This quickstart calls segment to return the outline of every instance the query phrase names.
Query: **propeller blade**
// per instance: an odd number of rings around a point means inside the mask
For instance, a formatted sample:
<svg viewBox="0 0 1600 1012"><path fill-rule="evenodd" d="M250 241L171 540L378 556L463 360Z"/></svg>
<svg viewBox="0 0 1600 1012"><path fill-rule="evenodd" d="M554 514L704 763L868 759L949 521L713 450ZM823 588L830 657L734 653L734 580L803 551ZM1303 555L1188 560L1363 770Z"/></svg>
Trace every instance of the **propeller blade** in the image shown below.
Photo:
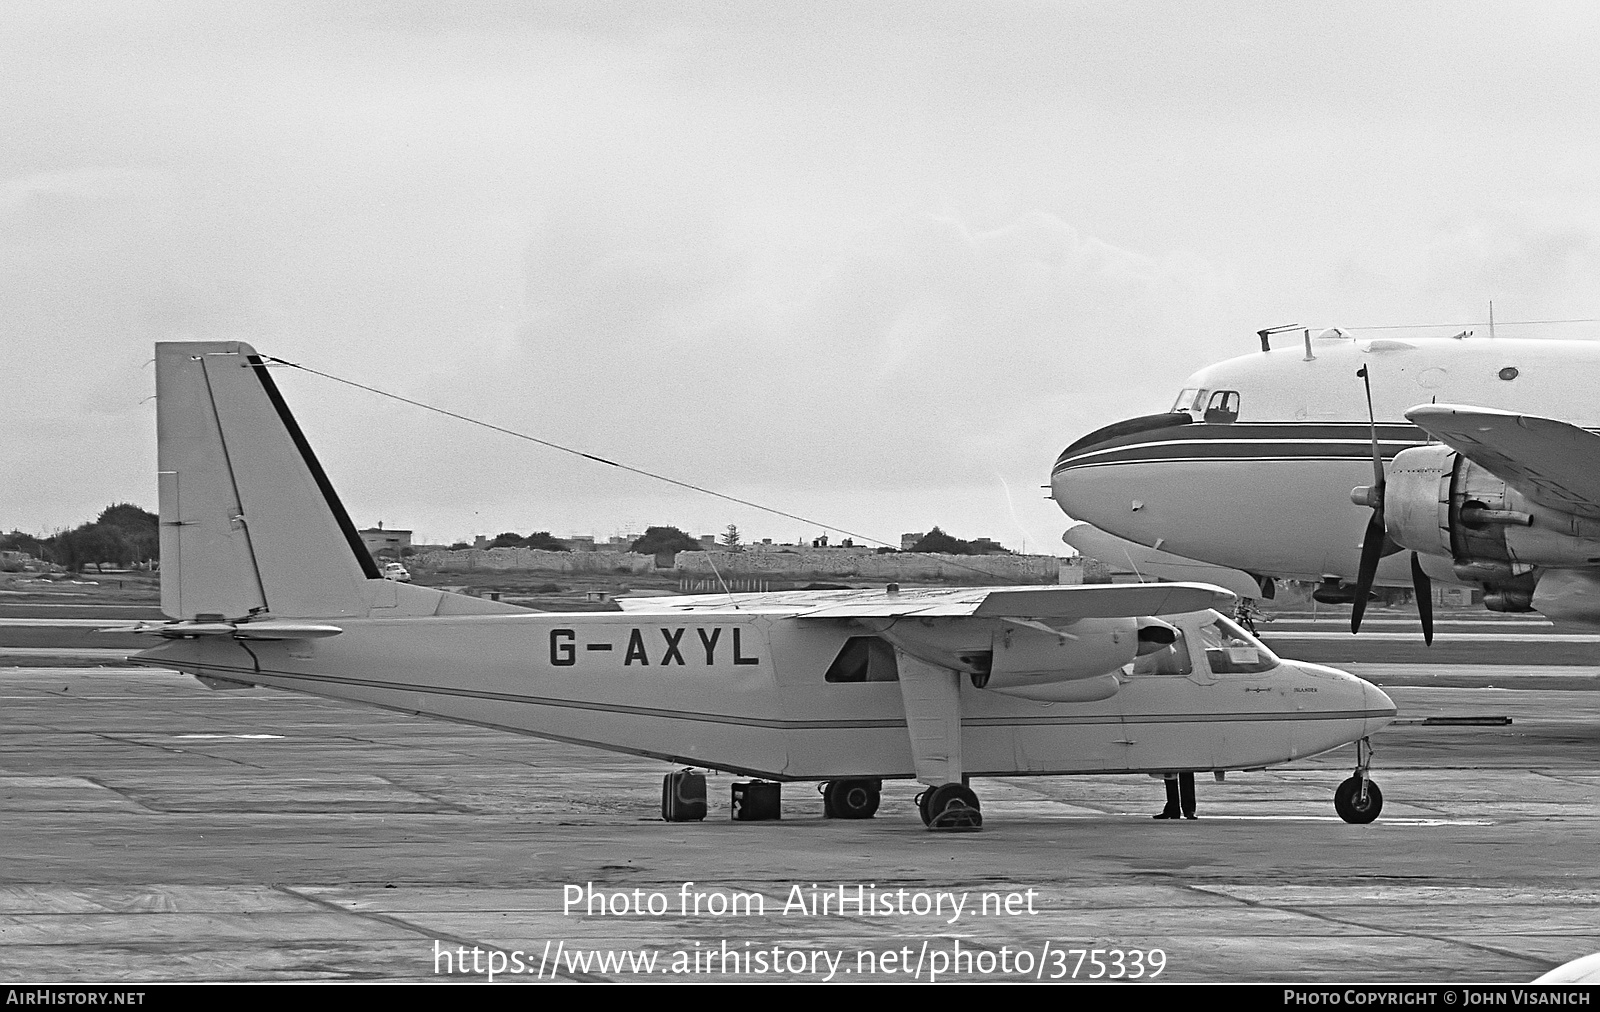
<svg viewBox="0 0 1600 1012"><path fill-rule="evenodd" d="M1424 635L1425 644L1431 646L1433 639L1433 617L1431 593L1431 579L1423 570L1417 553L1412 551L1410 561L1415 598Z"/></svg>
<svg viewBox="0 0 1600 1012"><path fill-rule="evenodd" d="M1385 474L1383 468L1376 427L1370 385L1370 380L1367 366L1363 365L1357 372L1358 376L1363 379L1369 416L1369 425L1374 473L1374 485L1380 502L1385 482Z"/></svg>
<svg viewBox="0 0 1600 1012"><path fill-rule="evenodd" d="M1368 524L1363 541L1351 620L1351 632L1358 633L1375 577L1376 568L1383 554L1386 538L1386 533L1381 511L1374 510Z"/></svg>
<svg viewBox="0 0 1600 1012"><path fill-rule="evenodd" d="M1363 380L1368 408L1374 476L1374 483L1366 497L1373 507L1363 540L1351 621L1351 633L1358 633L1380 560L1393 543L1388 538L1383 514L1385 479L1373 407L1368 366L1362 365L1355 374ZM1431 616L1428 624L1431 631Z"/></svg>

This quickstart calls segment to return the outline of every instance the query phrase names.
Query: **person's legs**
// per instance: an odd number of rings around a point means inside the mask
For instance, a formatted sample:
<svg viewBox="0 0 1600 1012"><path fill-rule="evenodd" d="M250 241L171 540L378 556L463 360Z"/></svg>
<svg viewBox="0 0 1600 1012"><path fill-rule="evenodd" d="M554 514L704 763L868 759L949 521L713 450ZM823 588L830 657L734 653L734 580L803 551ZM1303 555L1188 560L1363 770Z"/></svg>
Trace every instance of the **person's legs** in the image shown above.
<svg viewBox="0 0 1600 1012"><path fill-rule="evenodd" d="M1157 819L1177 819L1181 817L1179 787L1176 777L1169 775L1163 778L1166 795L1166 805L1162 812L1153 817Z"/></svg>
<svg viewBox="0 0 1600 1012"><path fill-rule="evenodd" d="M1195 781L1193 772L1184 772L1179 775L1178 784L1181 800L1181 806L1182 816L1187 819L1196 819L1196 804ZM1169 788L1169 806L1171 805Z"/></svg>

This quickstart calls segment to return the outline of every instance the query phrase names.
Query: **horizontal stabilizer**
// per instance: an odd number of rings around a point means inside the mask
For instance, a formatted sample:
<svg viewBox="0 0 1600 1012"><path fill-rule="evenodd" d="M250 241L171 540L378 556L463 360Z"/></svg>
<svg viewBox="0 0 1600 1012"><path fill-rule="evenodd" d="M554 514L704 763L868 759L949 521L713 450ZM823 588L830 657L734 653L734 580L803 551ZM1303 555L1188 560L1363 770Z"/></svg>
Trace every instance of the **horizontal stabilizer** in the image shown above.
<svg viewBox="0 0 1600 1012"><path fill-rule="evenodd" d="M1469 406L1439 404L1418 406L1406 412L1407 418L1475 463L1487 469L1535 503L1580 516L1600 519L1600 436L1556 419Z"/></svg>
<svg viewBox="0 0 1600 1012"><path fill-rule="evenodd" d="M224 636L245 640L297 640L323 638L341 634L343 629L334 625L315 623L267 621L242 623L199 621L181 622L142 622L134 625L99 629L95 631L103 633L156 635L167 638L215 637Z"/></svg>

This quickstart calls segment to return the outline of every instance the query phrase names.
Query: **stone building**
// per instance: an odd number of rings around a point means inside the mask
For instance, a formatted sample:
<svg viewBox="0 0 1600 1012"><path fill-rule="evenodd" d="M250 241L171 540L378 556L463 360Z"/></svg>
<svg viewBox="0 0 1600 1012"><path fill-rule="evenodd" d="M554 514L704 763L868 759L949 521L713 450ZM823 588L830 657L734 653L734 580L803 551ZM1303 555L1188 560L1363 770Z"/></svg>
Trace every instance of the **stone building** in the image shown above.
<svg viewBox="0 0 1600 1012"><path fill-rule="evenodd" d="M395 559L400 559L403 550L409 550L412 546L412 530L385 529L381 520L377 527L358 531L368 551L375 559L380 557Z"/></svg>

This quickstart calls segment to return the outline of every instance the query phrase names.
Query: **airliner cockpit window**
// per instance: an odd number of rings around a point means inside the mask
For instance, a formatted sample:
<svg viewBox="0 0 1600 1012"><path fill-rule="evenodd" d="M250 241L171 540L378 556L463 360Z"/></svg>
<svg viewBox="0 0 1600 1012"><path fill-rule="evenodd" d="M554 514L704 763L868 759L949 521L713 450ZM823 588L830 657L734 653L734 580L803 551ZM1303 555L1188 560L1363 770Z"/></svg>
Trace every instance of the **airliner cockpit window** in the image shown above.
<svg viewBox="0 0 1600 1012"><path fill-rule="evenodd" d="M1198 411L1203 401L1205 391L1195 388L1186 388L1180 392L1176 401L1171 409L1173 413Z"/></svg>
<svg viewBox="0 0 1600 1012"><path fill-rule="evenodd" d="M1236 420L1239 414L1240 397L1238 391L1220 390L1213 393L1204 415L1204 421L1208 423L1230 423Z"/></svg>
<svg viewBox="0 0 1600 1012"><path fill-rule="evenodd" d="M1278 658L1260 641L1226 618L1217 616L1214 620L1201 628L1201 641L1212 673L1218 675L1260 673L1271 669L1280 663Z"/></svg>

